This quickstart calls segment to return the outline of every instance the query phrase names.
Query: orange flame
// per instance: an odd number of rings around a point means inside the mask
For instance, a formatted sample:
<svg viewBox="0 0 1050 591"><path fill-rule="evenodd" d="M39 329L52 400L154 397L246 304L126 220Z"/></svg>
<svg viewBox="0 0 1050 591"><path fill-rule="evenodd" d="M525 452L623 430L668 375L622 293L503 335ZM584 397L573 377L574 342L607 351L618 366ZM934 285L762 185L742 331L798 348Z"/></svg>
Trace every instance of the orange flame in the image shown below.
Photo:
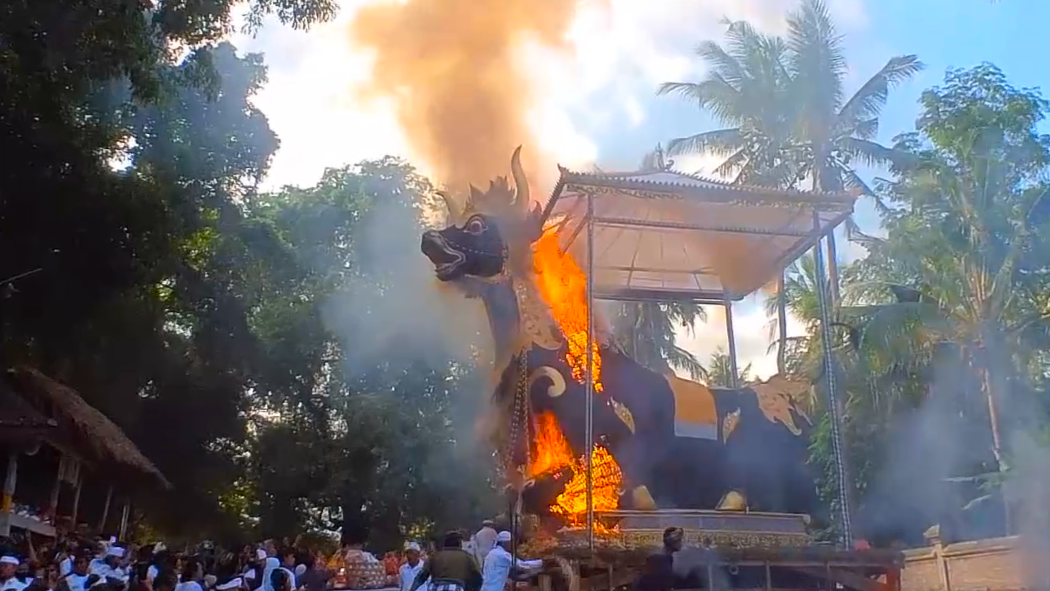
<svg viewBox="0 0 1050 591"><path fill-rule="evenodd" d="M548 305L555 320L568 342L566 361L570 367L574 378L582 384L586 379L587 319L586 276L570 254L562 251L558 242L556 231L552 228L547 230L539 240L534 243L534 267L536 282L542 297ZM600 378L601 362L598 343L596 338L592 343L593 350L592 373L595 392L602 392L603 388Z"/></svg>
<svg viewBox="0 0 1050 591"><path fill-rule="evenodd" d="M587 506L586 467L583 458L574 458L569 445L560 428L554 415L550 413L541 413L536 419L537 426L535 456L531 468L531 476L535 477L569 466L574 474L550 507L551 514L565 517L570 526L580 526L586 514ZM595 511L610 511L618 508L619 494L622 483L622 471L608 450L599 445L592 450L592 503Z"/></svg>

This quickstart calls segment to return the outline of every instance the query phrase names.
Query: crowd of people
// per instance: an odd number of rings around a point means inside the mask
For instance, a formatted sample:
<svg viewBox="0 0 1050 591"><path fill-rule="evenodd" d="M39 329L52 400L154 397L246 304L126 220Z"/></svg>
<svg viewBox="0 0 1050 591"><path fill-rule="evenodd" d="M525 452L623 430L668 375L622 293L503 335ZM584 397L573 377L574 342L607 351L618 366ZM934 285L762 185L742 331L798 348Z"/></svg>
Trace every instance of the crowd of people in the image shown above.
<svg viewBox="0 0 1050 591"><path fill-rule="evenodd" d="M366 550L364 536L344 533L344 545L329 558L309 552L296 542L268 540L242 549L237 553L223 551L206 542L191 550L175 551L160 543L138 546L113 539L92 539L66 534L35 547L30 535L19 552L9 548L0 555L0 591L326 591L334 589L383 589L409 591L503 591L507 582L534 574L543 562L519 560L511 555L511 533L488 521L471 537L461 532L448 532L438 545L423 546L409 541L401 551L387 553L381 560Z"/></svg>

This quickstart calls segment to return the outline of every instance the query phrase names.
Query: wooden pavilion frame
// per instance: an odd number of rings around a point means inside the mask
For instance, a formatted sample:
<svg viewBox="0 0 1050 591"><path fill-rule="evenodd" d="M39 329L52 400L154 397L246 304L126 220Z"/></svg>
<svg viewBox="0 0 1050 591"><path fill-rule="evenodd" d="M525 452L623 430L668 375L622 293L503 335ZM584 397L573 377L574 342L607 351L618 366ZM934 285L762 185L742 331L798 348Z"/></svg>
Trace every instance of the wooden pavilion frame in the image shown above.
<svg viewBox="0 0 1050 591"><path fill-rule="evenodd" d="M819 193L728 184L661 168L625 173L581 173L559 167L560 177L543 212L544 223L557 226L562 248L582 261L586 277L587 318L586 411L587 536L590 548L594 550L593 474L592 470L594 377L592 373L593 342L595 331L593 302L597 299L625 301L687 301L724 307L730 359L734 382L738 374L731 305L780 277L782 271L810 249L817 249L817 280L823 285L825 271L820 243L852 214L857 194ZM833 452L837 460L840 493L846 490L841 454L842 447L830 349L825 348L824 357L828 396L831 400ZM852 540L848 503L842 503L841 523L844 548L851 548ZM818 288L824 343L830 342L828 313L829 305Z"/></svg>
<svg viewBox="0 0 1050 591"><path fill-rule="evenodd" d="M42 535L54 536L59 498L63 482L75 487L71 518L75 528L84 476L82 467L92 465L151 482L162 488L171 488L170 484L159 471L112 421L99 411L85 402L77 392L32 368L19 367L10 369L0 375L0 390L6 409L0 416L0 425L12 424L12 430L5 429L9 452L0 511L0 534L6 535L11 527L29 530ZM60 455L59 468L42 521L23 517L11 511L17 483L19 454L39 446L42 441L58 451ZM103 529L108 519L114 490L111 484L108 489L99 528ZM120 522L120 536L126 532L130 512L130 502L125 501Z"/></svg>

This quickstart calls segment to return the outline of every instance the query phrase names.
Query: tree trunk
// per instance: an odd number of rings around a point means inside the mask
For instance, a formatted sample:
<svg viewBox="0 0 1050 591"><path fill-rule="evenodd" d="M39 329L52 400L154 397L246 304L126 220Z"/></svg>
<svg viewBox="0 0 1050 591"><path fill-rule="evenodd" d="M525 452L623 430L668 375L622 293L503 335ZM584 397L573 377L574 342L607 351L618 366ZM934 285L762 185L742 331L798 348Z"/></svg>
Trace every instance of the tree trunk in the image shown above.
<svg viewBox="0 0 1050 591"><path fill-rule="evenodd" d="M778 336L777 366L778 373L782 375L786 374L787 320L785 284L786 283L784 273L782 272L778 282L777 295Z"/></svg>
<svg viewBox="0 0 1050 591"><path fill-rule="evenodd" d="M981 369L982 379L982 388L988 407L993 456L995 460L997 471L1003 472L1005 468L1002 453L1002 440L999 423L999 418L995 394L996 390L990 365L993 361L989 358L990 354L985 351ZM1012 514L1010 500L1008 492L1009 484L1008 479L1003 478L1000 492L1003 501L1005 534L1010 535L1013 529L1012 524Z"/></svg>

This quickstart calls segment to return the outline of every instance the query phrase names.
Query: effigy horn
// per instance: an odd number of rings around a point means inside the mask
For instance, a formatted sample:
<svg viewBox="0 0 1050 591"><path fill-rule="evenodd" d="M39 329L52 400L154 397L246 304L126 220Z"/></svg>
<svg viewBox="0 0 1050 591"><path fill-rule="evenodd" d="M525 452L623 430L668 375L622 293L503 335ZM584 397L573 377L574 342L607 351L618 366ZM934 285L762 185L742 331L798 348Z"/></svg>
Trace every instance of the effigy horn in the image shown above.
<svg viewBox="0 0 1050 591"><path fill-rule="evenodd" d="M515 150L512 156L511 167L512 175L514 179L516 187L516 198L515 205L524 212L527 212L530 199L530 191L527 179L521 164L520 155L522 147L519 145Z"/></svg>
<svg viewBox="0 0 1050 591"><path fill-rule="evenodd" d="M452 220L458 219L461 214L459 206L454 197L449 193L445 191L437 191L438 196L440 196L444 202L448 210L449 215Z"/></svg>

